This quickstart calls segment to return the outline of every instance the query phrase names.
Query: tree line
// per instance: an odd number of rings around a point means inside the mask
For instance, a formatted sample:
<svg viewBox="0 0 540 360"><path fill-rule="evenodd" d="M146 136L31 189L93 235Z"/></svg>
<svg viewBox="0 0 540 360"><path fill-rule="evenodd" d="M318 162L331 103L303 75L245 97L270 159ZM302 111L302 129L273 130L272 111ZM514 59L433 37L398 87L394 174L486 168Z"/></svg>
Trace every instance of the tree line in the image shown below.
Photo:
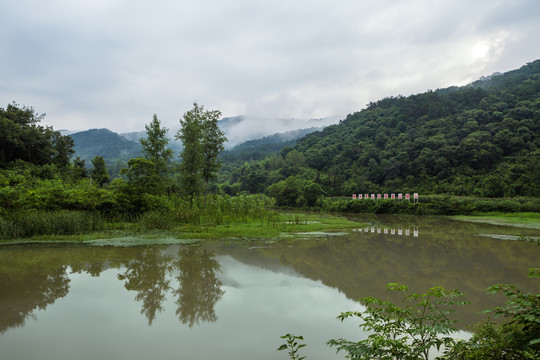
<svg viewBox="0 0 540 360"><path fill-rule="evenodd" d="M111 179L104 158L96 155L91 161L92 167L88 171L85 160L78 157L72 159L74 142L71 137L39 124L46 114L37 114L33 108L14 103L0 109L0 196L3 211L33 208L48 210L68 209L73 210L96 210L114 212L118 211L135 213L166 206L166 194L189 198L190 207L194 207L194 201L209 192L209 185L215 178L220 165L218 155L222 150L226 137L217 125L222 112L215 110L210 111L195 103L193 109L186 112L180 120L181 127L175 137L184 144L179 163L174 161L174 152L169 148L168 130L155 115L150 123L145 125L147 137L139 139L143 156L130 159L118 178Z"/></svg>

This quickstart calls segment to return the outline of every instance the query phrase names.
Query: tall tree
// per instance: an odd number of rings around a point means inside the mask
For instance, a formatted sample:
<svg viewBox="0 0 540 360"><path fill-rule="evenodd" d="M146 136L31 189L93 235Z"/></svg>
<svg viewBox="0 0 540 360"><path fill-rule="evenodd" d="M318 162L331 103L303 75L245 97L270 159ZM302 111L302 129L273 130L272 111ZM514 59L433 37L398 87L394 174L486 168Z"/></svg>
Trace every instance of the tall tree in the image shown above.
<svg viewBox="0 0 540 360"><path fill-rule="evenodd" d="M91 160L93 167L91 171L91 177L93 181L94 181L101 187L109 182L109 176L103 156L96 156Z"/></svg>
<svg viewBox="0 0 540 360"><path fill-rule="evenodd" d="M87 173L86 164L85 160L80 158L80 156L77 156L73 161L72 177L75 179L81 179L87 177Z"/></svg>
<svg viewBox="0 0 540 360"><path fill-rule="evenodd" d="M53 160L53 156L55 152L53 141L54 134L61 136L50 127L44 127L37 124L44 118L45 114L37 114L32 107L20 106L14 102L5 108L0 108L0 164L20 160L40 165L50 164Z"/></svg>
<svg viewBox="0 0 540 360"><path fill-rule="evenodd" d="M61 133L57 131L52 134L52 142L54 150L52 157L52 162L57 165L60 170L66 170L69 166L71 157L74 153L74 140L69 136L64 136L60 134Z"/></svg>
<svg viewBox="0 0 540 360"><path fill-rule="evenodd" d="M180 181L181 191L190 198L190 204L192 207L194 198L201 194L202 188L201 165L203 161L202 142L202 125L204 114L204 109L194 102L194 108L184 114L180 121L181 127L176 136L176 139L181 140L183 145L183 149L180 156L182 160L180 167Z"/></svg>
<svg viewBox="0 0 540 360"><path fill-rule="evenodd" d="M168 129L165 127L161 127L161 124L156 114L154 114L153 119L150 124L145 125L147 137L139 139L139 141L142 147L142 151L146 159L151 161L154 163L157 175L164 175L167 171L167 167L171 158L172 158L173 152L168 146L169 140L167 136Z"/></svg>
<svg viewBox="0 0 540 360"><path fill-rule="evenodd" d="M224 149L223 144L226 140L225 134L218 128L218 121L221 116L221 112L217 110L205 111L203 106L194 103L193 109L185 113L183 117L180 121L181 128L175 137L183 142L183 149L181 154L182 162L180 168L181 171L180 180L184 193L190 197L190 204L193 205L193 199L202 193L204 184L205 196L209 182L215 178L220 165L218 158L219 153Z"/></svg>
<svg viewBox="0 0 540 360"><path fill-rule="evenodd" d="M154 114L153 119L150 124L145 125L147 137L139 139L139 141L142 147L142 151L146 159L150 161L153 165L155 173L153 177L154 182L157 178L160 184L158 184L156 190L163 191L169 182L168 169L170 161L173 155L173 151L168 146L169 140L167 136L168 129L165 127L161 127L161 124L156 114Z"/></svg>
<svg viewBox="0 0 540 360"><path fill-rule="evenodd" d="M202 127L202 144L203 152L202 177L205 187L205 205L206 203L206 197L209 182L216 178L216 174L222 164L218 161L218 156L224 149L224 142L227 140L223 131L218 127L218 122L222 114L219 110L214 110L205 112Z"/></svg>

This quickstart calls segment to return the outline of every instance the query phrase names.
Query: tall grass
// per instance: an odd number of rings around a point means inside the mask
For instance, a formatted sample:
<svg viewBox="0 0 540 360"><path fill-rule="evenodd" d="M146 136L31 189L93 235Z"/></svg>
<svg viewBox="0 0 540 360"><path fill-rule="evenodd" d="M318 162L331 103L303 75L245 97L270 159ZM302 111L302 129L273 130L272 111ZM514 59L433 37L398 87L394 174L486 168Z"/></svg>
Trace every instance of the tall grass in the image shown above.
<svg viewBox="0 0 540 360"><path fill-rule="evenodd" d="M180 225L187 225L199 227L209 227L223 225L228 226L234 223L252 221L257 220L265 222L277 224L277 220L278 216L276 212L268 209L274 205L273 200L263 195L244 195L235 197L216 195L207 197L206 204L202 201L197 201L192 204L187 200L180 198L176 198L170 199L168 209L148 211L139 215L134 221L137 221L139 231L155 230L159 229L164 230L171 230Z"/></svg>
<svg viewBox="0 0 540 360"><path fill-rule="evenodd" d="M208 197L206 203L201 199L193 204L182 198L171 197L162 199L165 206L152 210L140 213L121 212L116 214L74 210L20 210L9 213L0 214L0 238L4 239L17 238L24 238L43 235L72 235L85 234L98 231L112 231L143 232L157 230L166 230L171 231L177 228L191 227L195 229L201 229L219 226L232 226L236 224L257 221L274 226L278 224L278 214L274 211L268 209L275 205L273 199L263 195L244 195L235 197L216 195Z"/></svg>
<svg viewBox="0 0 540 360"><path fill-rule="evenodd" d="M83 234L104 229L104 218L98 213L94 212L61 210L57 211L27 210L13 212L0 217L0 238L6 239L15 238L23 238L41 235L64 235Z"/></svg>

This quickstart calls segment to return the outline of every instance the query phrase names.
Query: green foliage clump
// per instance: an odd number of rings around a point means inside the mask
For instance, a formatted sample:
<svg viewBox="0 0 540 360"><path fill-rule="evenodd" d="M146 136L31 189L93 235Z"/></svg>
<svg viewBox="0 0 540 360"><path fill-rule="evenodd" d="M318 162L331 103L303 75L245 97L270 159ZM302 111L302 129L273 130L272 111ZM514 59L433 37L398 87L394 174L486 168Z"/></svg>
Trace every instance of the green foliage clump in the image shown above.
<svg viewBox="0 0 540 360"><path fill-rule="evenodd" d="M44 127L38 124L45 116L45 114L37 114L32 107L21 106L14 102L5 108L0 108L0 167L5 167L7 164L18 161L22 161L37 165L54 165L61 169L67 168L69 164L71 156L74 152L73 148L74 144L72 138L68 136L62 136L59 132L55 131L50 127Z"/></svg>
<svg viewBox="0 0 540 360"><path fill-rule="evenodd" d="M499 316L505 317L508 321L501 325L497 325L490 322L480 325L471 339L459 342L445 354L444 359L472 360L505 359L513 360L524 359L540 359L540 294L524 293L512 285L501 284L488 287L488 293L492 294L499 293L504 294L508 300L504 306L485 311L492 312ZM540 269L531 269L528 277L540 277Z"/></svg>
<svg viewBox="0 0 540 360"><path fill-rule="evenodd" d="M448 315L453 311L452 306L466 304L467 302L456 299L464 295L456 290L450 291L440 287L430 288L426 294L409 293L408 288L404 285L389 283L387 289L403 292L406 306L400 307L390 302L368 297L359 300L367 305L367 309L363 312L345 312L338 316L341 321L354 316L362 319L361 328L371 333L367 339L356 342L343 339L330 340L328 344L348 353L349 357L355 359L429 359L430 350L435 349L439 350L442 346L449 347L454 344L454 339L450 336L455 330L453 326L454 321L449 319Z"/></svg>

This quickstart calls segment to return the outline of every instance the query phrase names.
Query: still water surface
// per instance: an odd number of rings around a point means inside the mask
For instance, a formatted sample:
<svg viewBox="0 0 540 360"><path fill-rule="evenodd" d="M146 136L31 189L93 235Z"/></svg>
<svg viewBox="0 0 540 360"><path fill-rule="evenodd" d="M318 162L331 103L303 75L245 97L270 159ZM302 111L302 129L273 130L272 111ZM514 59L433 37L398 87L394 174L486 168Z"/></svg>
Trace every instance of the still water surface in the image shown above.
<svg viewBox="0 0 540 360"><path fill-rule="evenodd" d="M479 311L502 304L505 300L493 295L485 295L485 288L496 283L510 283L527 290L536 291L534 282L527 278L527 268L540 266L540 246L515 240L516 235L539 236L538 230L468 223L433 217L358 216L359 229L340 236L309 235L300 240L259 241L243 242L221 241L182 245L121 247L57 244L0 245L0 349L3 359L214 359L287 359L286 353L274 350L283 342L279 336L289 332L304 335L308 345L303 352L310 359L340 358L325 343L328 339L343 337L351 340L364 338L355 321L341 323L335 319L340 312L363 309L355 300L364 296L385 297L395 301L401 299L385 291L386 282L400 282L419 292L433 286L464 291L472 304L459 310L456 316L462 329L480 320Z"/></svg>

